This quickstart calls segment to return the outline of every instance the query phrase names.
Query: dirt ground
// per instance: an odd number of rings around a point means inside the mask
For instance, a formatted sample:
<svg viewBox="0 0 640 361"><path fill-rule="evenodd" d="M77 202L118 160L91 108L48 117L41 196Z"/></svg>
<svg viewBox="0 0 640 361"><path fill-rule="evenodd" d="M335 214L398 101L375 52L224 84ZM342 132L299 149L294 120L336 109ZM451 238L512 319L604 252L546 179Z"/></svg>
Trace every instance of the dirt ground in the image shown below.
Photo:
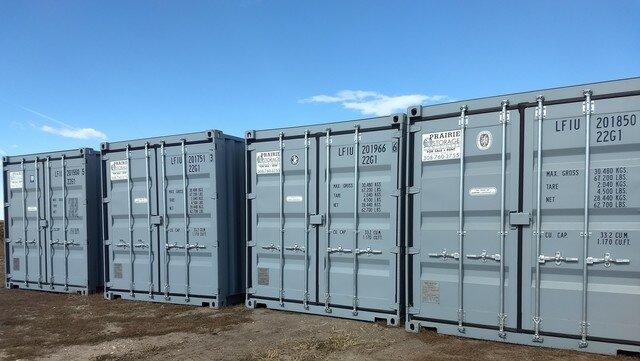
<svg viewBox="0 0 640 361"><path fill-rule="evenodd" d="M135 359L156 360L179 359L206 360L301 360L317 359L338 360L521 360L640 360L632 357L603 357L574 352L511 345L439 335L431 330L413 334L381 324L361 322L259 309L251 311L239 306L219 310L142 302L104 300L101 294L89 296L55 294L0 288L0 359L101 360L124 360ZM0 249L0 270L4 271L4 257Z"/></svg>

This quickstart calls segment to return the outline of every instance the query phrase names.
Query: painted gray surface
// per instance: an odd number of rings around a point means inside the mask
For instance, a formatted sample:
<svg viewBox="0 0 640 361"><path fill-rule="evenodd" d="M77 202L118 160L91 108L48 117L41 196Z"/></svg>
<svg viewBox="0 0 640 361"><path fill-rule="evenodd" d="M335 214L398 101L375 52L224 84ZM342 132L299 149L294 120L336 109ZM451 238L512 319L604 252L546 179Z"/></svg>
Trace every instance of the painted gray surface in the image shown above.
<svg viewBox="0 0 640 361"><path fill-rule="evenodd" d="M95 291L102 286L102 260L100 253L102 242L100 227L99 154L89 148L59 152L54 152L31 155L4 157L3 168L5 183L6 255L7 286L58 292L74 292L89 293Z"/></svg>
<svg viewBox="0 0 640 361"><path fill-rule="evenodd" d="M243 140L225 135L218 131L205 132L104 144L102 150L104 195L105 199L105 256L108 262L106 298L122 297L132 299L200 305L204 303L217 307L239 300L244 292L243 261L244 245L244 144Z"/></svg>
<svg viewBox="0 0 640 361"><path fill-rule="evenodd" d="M640 224L640 96L595 100L591 118L588 208L589 235L586 258L583 253L585 238L581 235L584 230L584 221L586 120L582 102L546 106L546 117L542 120L541 237L541 255L554 257L558 252L562 257L575 258L572 262L550 260L540 264L540 331L577 335L581 335L582 311L583 267L587 269L586 321L588 336L595 337L640 342ZM523 268L523 328L531 330L534 326L536 287L535 269L536 253L534 232L537 228L533 225L524 229ZM537 153L537 120L534 107L525 110L526 133L525 145L524 207L536 215ZM584 264L590 257L603 258L609 253L611 258L629 262Z"/></svg>
<svg viewBox="0 0 640 361"><path fill-rule="evenodd" d="M272 308L361 319L383 318L396 325L399 318L401 291L401 220L404 115L349 122L283 129L248 132L247 157L248 161L249 243L248 253L250 278L247 305L264 304ZM265 154L281 158L263 172L256 169L266 163Z"/></svg>
<svg viewBox="0 0 640 361"><path fill-rule="evenodd" d="M636 78L466 101L429 107L410 107L409 143L408 206L413 212L407 235L408 265L407 330L416 331L421 327L437 327L439 332L519 343L609 353L619 350L638 351L640 344L640 265L640 250L635 241L640 227L640 162L640 78ZM505 193L506 236L505 241L505 333L498 332L499 282L498 263L490 259L481 260L462 258L462 328L458 323L459 259L438 257L446 247L448 254L458 252L460 159L421 162L423 133L459 128L461 107L467 106L468 124L466 128L463 212L463 255L478 254L478 248L495 255L500 235L500 208L492 198L501 194L499 185L495 196L470 197L470 188L498 184L500 169L496 152L500 152L500 112L502 100L508 100L511 118L507 126L507 166ZM544 114L542 125L541 202L540 223L536 223L538 186L537 158L539 114ZM482 151L476 143L479 131L488 130L493 134L493 147ZM585 198L587 150L586 125L590 121L588 191ZM537 309L536 276L540 277L539 305ZM537 111L539 94L543 96L543 112ZM540 252L537 248L537 230L540 229ZM585 90L590 90L588 104Z"/></svg>
<svg viewBox="0 0 640 361"><path fill-rule="evenodd" d="M464 143L453 151L463 155L464 167L463 202L463 242L462 253L459 248L460 156L452 153L440 160L432 158L422 161L423 151L428 158L437 145L422 145L441 132L450 132L457 135L442 140L461 141L460 116L413 123L410 130L413 158L412 202L410 212L413 222L409 252L412 258L413 290L410 313L421 318L458 322L460 308L463 322L497 327L499 323L500 305L500 267L504 267L505 327L515 327L517 320L517 290L518 273L517 232L506 228L505 253L501 253L501 192L505 194L506 210L517 210L518 204L519 135L520 125L517 110L506 110L508 121L506 128L506 184L502 190L502 135L501 112L492 112L465 116L466 125ZM463 284L459 287L459 267L461 261L463 272ZM462 289L462 308L458 303L458 291ZM489 141L485 145L476 143L480 141Z"/></svg>

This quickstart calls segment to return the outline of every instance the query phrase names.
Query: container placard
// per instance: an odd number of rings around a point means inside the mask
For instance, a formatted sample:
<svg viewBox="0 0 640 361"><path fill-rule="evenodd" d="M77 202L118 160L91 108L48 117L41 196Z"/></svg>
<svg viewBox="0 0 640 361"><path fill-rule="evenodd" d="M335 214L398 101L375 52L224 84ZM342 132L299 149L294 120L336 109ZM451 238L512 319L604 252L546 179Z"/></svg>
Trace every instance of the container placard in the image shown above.
<svg viewBox="0 0 640 361"><path fill-rule="evenodd" d="M475 188L471 188L469 191L469 195L473 197L492 196L497 194L497 188L495 187L477 187Z"/></svg>
<svg viewBox="0 0 640 361"><path fill-rule="evenodd" d="M110 175L110 180L113 181L123 180L127 180L129 176L128 167L128 160L118 160L116 161L112 161L109 163Z"/></svg>
<svg viewBox="0 0 640 361"><path fill-rule="evenodd" d="M426 133L422 135L422 162L439 161L443 160L456 159L460 159L461 143L460 145L461 131L459 130L451 130L447 131L430 133Z"/></svg>
<svg viewBox="0 0 640 361"><path fill-rule="evenodd" d="M9 175L9 179L10 189L21 189L23 186L23 175L22 171L16 171L14 172L10 172Z"/></svg>
<svg viewBox="0 0 640 361"><path fill-rule="evenodd" d="M280 172L280 166L281 162L280 155L280 151L268 151L264 152L257 152L256 157L256 174L272 174Z"/></svg>

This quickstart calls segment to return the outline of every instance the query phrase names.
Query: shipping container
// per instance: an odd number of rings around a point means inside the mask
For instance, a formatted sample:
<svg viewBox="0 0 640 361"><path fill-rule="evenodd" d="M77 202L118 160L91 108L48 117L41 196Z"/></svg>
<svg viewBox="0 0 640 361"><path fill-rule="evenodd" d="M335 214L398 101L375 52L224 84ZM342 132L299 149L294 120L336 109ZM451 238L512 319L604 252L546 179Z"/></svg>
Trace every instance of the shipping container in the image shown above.
<svg viewBox="0 0 640 361"><path fill-rule="evenodd" d="M102 144L102 177L104 216L105 297L219 307L244 300L244 253L245 246L244 223L244 140L226 135L216 129L203 132Z"/></svg>
<svg viewBox="0 0 640 361"><path fill-rule="evenodd" d="M640 78L630 79L516 94L431 106L417 106L408 108L407 206L409 222L407 232L407 329L416 332L422 327L436 328L441 333L524 344L574 349L611 354L620 350L640 352L640 152Z"/></svg>
<svg viewBox="0 0 640 361"><path fill-rule="evenodd" d="M99 153L91 149L84 148L72 150L16 156L3 157L5 237L5 261L6 287L58 292L87 294L101 289L103 284L101 248L102 244L100 221L100 186Z"/></svg>
<svg viewBox="0 0 640 361"><path fill-rule="evenodd" d="M252 308L264 306L275 309L372 321L379 319L398 326L402 307L402 204L405 115L393 116L308 126L247 132L247 295L246 306Z"/></svg>

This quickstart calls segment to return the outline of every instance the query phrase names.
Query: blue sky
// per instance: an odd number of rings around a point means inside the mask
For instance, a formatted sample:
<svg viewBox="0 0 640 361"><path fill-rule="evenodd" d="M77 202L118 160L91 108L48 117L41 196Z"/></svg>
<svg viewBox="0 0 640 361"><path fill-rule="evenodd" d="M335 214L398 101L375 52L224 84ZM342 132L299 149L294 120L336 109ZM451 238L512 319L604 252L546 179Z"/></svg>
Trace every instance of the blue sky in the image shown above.
<svg viewBox="0 0 640 361"><path fill-rule="evenodd" d="M246 130L351 119L404 110L409 104L439 102L635 76L640 75L640 1L375 1L273 1L243 0L235 1L0 1L0 154L20 154L97 145L104 140L112 141L217 128L239 136Z"/></svg>

